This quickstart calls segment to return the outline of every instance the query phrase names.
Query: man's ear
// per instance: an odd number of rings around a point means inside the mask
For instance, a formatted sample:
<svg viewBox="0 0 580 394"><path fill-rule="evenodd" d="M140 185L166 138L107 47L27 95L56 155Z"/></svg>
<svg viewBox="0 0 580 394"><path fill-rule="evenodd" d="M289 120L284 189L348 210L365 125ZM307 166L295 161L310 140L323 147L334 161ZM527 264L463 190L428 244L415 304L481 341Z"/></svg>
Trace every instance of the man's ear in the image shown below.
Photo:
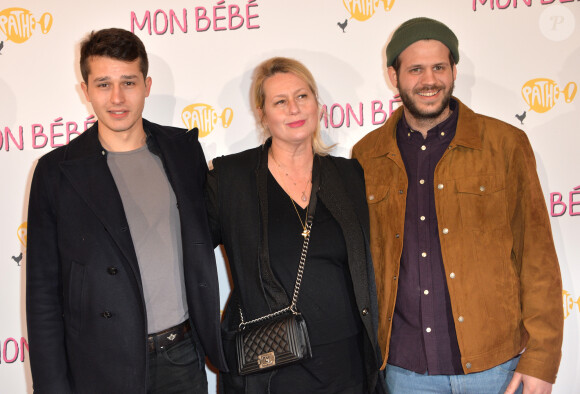
<svg viewBox="0 0 580 394"><path fill-rule="evenodd" d="M90 98L89 97L88 90L88 86L85 82L81 82L81 87L87 101L90 102L91 102Z"/></svg>
<svg viewBox="0 0 580 394"><path fill-rule="evenodd" d="M389 68L388 66L387 72L391 83L394 87L398 88L398 84L397 71L393 68L395 67L390 66Z"/></svg>
<svg viewBox="0 0 580 394"><path fill-rule="evenodd" d="M148 97L150 93L150 90L152 85L152 81L151 77L147 77L145 80L146 90L146 97Z"/></svg>

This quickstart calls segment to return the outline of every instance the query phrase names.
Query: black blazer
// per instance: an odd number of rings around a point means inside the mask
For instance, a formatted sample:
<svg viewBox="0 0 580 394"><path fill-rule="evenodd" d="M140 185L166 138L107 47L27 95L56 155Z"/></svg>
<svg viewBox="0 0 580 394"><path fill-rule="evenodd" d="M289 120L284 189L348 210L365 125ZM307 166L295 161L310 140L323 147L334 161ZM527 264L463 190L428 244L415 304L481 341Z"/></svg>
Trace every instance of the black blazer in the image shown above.
<svg viewBox="0 0 580 394"><path fill-rule="evenodd" d="M220 376L220 388L222 392L241 393L267 393L269 374L257 374L244 378L238 377L234 339L239 321L238 304L243 308L245 320L251 320L288 306L290 301L283 288L272 273L269 262L268 241L267 155L270 144L270 139L264 145L241 153L214 159L206 187L206 196L214 244L224 244L234 285L224 316L222 332L226 354L231 374ZM329 156L315 155L313 170L313 186L319 181L317 195L340 225L347 243L348 262L358 309L365 329L365 363L368 383L372 390L376 385L381 359L377 344L377 302L372 261L369 246L369 222L363 172L357 161Z"/></svg>
<svg viewBox="0 0 580 394"><path fill-rule="evenodd" d="M27 317L32 377L36 393L145 393L147 386L147 319L139 268L121 198L107 164L106 153L98 141L96 124L71 142L45 155L38 161L31 187L28 216L27 267ZM149 149L160 156L177 199L181 223L185 286L190 319L201 344L200 357L207 355L215 367L226 369L220 336L218 277L203 197L207 165L195 131L166 127L143 120Z"/></svg>

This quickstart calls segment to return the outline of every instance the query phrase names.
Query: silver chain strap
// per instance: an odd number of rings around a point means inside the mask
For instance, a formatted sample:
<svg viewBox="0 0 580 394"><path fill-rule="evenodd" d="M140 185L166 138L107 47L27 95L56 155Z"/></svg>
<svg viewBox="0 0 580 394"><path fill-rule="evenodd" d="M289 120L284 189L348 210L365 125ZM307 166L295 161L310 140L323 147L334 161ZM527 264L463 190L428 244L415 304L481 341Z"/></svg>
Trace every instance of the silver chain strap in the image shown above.
<svg viewBox="0 0 580 394"><path fill-rule="evenodd" d="M312 225L312 217L309 217L306 227L307 233L303 245L298 268L297 278L295 284L291 305L285 308L267 315L245 322L242 311L241 306L239 306L240 320L239 329L243 330L246 325L248 325L264 321L282 314L289 311L295 315L299 314L297 307L297 302L299 293L304 271L310 236L310 232Z"/></svg>

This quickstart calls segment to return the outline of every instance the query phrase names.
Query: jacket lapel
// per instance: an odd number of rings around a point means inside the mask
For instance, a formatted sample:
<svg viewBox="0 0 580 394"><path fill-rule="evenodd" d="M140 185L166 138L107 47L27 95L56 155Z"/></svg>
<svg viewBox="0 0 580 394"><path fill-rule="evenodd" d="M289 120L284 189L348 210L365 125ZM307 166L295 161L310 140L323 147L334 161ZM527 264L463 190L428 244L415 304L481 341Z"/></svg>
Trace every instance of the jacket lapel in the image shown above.
<svg viewBox="0 0 580 394"><path fill-rule="evenodd" d="M336 167L332 164L329 158L319 157L319 161L321 165L321 183L319 191L320 198L332 215L337 221L342 229L344 237L346 241L349 268L353 281L354 288L357 299L368 299L368 281L366 265L367 258L364 245L368 243L368 235L364 231L352 201L349 199L341 178Z"/></svg>
<svg viewBox="0 0 580 394"><path fill-rule="evenodd" d="M282 285L276 278L270 266L268 228L268 199L267 188L268 166L268 154L271 144L271 138L268 139L259 153L259 162L256 170L257 190L261 220L260 233L261 231L260 254L260 272L263 285L264 293L272 311L277 311L289 305L290 301Z"/></svg>
<svg viewBox="0 0 580 394"><path fill-rule="evenodd" d="M453 148L458 145L478 150L482 150L482 142L483 126L474 112L455 97L452 98L458 103L458 119L455 137L453 139L450 144L450 148Z"/></svg>
<svg viewBox="0 0 580 394"><path fill-rule="evenodd" d="M191 144L187 142L191 139L197 140L197 128L188 131L172 135L168 135L162 128L150 122L144 120L144 126L149 138L154 140L154 142L148 141L150 151L160 156L166 173L179 203L181 195L192 196L197 195L197 190L194 190L196 185L203 185L205 180L206 172L199 169L208 167L202 152L192 152ZM192 157L193 154L199 154L199 157ZM182 159L187 157L187 161Z"/></svg>
<svg viewBox="0 0 580 394"><path fill-rule="evenodd" d="M367 220L364 213L359 216L345 188L343 180L338 170L329 157L317 157L321 168L321 182L319 190L319 196L340 226L346 243L349 269L351 275L355 297L359 304L372 307L370 296L374 288L374 283L369 283L369 277L375 277L369 274L367 261L370 251L367 246L369 242L368 235L364 230L361 220ZM370 339L374 331L373 327L364 321Z"/></svg>
<svg viewBox="0 0 580 394"><path fill-rule="evenodd" d="M396 133L398 123L403 115L403 106L401 106L388 118L387 122L380 127L376 137L375 147L371 152L371 157L378 158L386 157L394 162L401 170L405 171L405 167L397 144Z"/></svg>
<svg viewBox="0 0 580 394"><path fill-rule="evenodd" d="M130 264L135 273L139 278L139 270L136 256L121 198L107 163L106 153L98 141L97 132L97 123L84 133L76 139L83 139L68 147L65 159L60 165L62 173L82 199L101 222L113 241Z"/></svg>

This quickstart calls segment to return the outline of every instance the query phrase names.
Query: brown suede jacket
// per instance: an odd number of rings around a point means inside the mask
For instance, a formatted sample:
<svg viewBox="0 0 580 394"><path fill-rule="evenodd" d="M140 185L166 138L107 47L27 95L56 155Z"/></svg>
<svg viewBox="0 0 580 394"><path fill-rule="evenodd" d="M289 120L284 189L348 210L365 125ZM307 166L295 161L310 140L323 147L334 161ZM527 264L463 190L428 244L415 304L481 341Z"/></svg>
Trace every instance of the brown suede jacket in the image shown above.
<svg viewBox="0 0 580 394"><path fill-rule="evenodd" d="M441 248L464 373L483 371L503 363L524 350L516 371L554 383L560 362L563 330L562 283L546 206L537 173L533 151L524 132L499 120L477 114L455 98L458 103L459 116L456 135L435 169L434 184L435 201L440 235ZM379 307L379 343L383 352L383 368L388 357L392 318L394 312L403 239L407 186L407 175L396 140L396 126L403 113L402 106L379 128L366 136L353 147L353 155L364 169L370 217L372 257L374 261Z"/></svg>

